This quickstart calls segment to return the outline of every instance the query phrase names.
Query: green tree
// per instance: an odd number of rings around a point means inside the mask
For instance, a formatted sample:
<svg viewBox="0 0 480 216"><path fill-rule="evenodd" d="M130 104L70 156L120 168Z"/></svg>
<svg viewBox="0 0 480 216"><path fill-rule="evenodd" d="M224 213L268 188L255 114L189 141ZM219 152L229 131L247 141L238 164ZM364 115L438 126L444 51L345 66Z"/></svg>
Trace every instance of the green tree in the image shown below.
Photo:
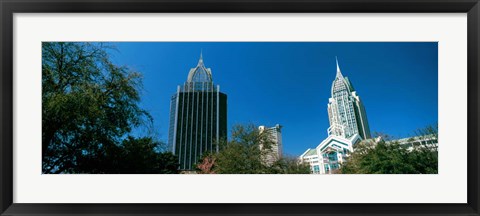
<svg viewBox="0 0 480 216"><path fill-rule="evenodd" d="M357 145L355 150L347 160L347 162L342 166L341 173L353 173L376 174L390 174L411 173L415 173L415 169L409 162L409 153L406 148L401 147L398 143L388 143L384 141L381 141L376 144L374 148L369 148L365 146L369 144L361 143ZM362 151L357 151L358 149Z"/></svg>
<svg viewBox="0 0 480 216"><path fill-rule="evenodd" d="M396 141L389 141L381 140L377 142L370 140L365 140L356 145L354 150L340 169L340 173L349 174L429 174L438 173L438 151L436 145L432 145L437 142L437 135L435 127L428 127L418 131L417 136L410 141L414 146L407 146L401 145ZM429 140L427 144L424 140Z"/></svg>
<svg viewBox="0 0 480 216"><path fill-rule="evenodd" d="M413 140L413 150L411 154L409 160L413 163L416 170L420 173L430 174L434 174L438 173L438 145L433 145L438 142L438 125L434 125L432 126L428 126L424 128L420 129L415 132L417 138Z"/></svg>
<svg viewBox="0 0 480 216"><path fill-rule="evenodd" d="M282 157L272 164L267 163L265 159L270 152L274 143L268 130L262 132L258 130L256 126L252 125L235 125L232 130L231 140L227 142L224 140L220 142L220 151L216 154L207 154L199 161L197 173L212 174L212 173L221 174L264 174L287 173L309 173L309 167L303 164L299 164L295 158L289 157Z"/></svg>
<svg viewBox="0 0 480 216"><path fill-rule="evenodd" d="M102 43L81 43L43 42L42 48L42 173L118 173L133 168L127 166L140 166L138 161L146 158L132 158L130 154L146 154L142 157L148 157L147 161L154 161L156 152L150 147L159 144L148 138L144 139L124 138L135 128L143 126L148 127L152 125L152 119L148 113L139 107L141 84L141 75L125 66L116 66L109 58L107 50L111 48ZM151 171L146 167L142 167L144 171ZM125 166L127 159L130 164Z"/></svg>
<svg viewBox="0 0 480 216"><path fill-rule="evenodd" d="M171 152L161 152L159 149L163 144L153 140L153 138L149 137L136 138L129 136L120 144L112 146L108 149L104 149L103 154L89 154L82 157L77 161L78 165L75 169L80 170L88 170L88 173L107 173L112 174L116 173L129 174L153 174L157 173L168 174L173 174L178 173L178 163L176 158Z"/></svg>
<svg viewBox="0 0 480 216"><path fill-rule="evenodd" d="M120 161L119 166L119 173L142 174L152 174L156 173L171 174L178 173L178 165L176 157L171 152L159 152L159 148L162 144L154 141L151 137L136 138L132 137L129 137L123 141L120 156L122 157L112 161Z"/></svg>
<svg viewBox="0 0 480 216"><path fill-rule="evenodd" d="M310 174L310 167L308 164L304 163L299 163L298 158L290 156L282 156L282 157L273 163L270 167L270 173L275 174Z"/></svg>
<svg viewBox="0 0 480 216"><path fill-rule="evenodd" d="M273 142L270 137L269 133L262 133L253 125L241 126L243 125L237 125L233 127L231 134L231 140L227 142L224 140L220 142L221 151L215 156L216 159L214 169L215 173L224 174L249 174L268 173L268 168L262 159L266 156L267 150L271 149ZM260 150L262 145L262 147L265 151Z"/></svg>

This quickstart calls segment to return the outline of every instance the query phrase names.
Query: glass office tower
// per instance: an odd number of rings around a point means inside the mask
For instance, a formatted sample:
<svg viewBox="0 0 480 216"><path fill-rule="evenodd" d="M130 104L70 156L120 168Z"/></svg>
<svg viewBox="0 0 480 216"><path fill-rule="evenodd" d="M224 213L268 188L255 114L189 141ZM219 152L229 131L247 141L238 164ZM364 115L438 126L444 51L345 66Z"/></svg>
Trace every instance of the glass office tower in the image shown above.
<svg viewBox="0 0 480 216"><path fill-rule="evenodd" d="M168 143L171 147L173 152L177 157L180 165L179 170L195 170L195 165L204 153L211 153L219 151L218 140L227 138L227 95L220 92L220 86L213 83L211 69L205 67L201 53L199 61L196 67L190 70L187 80L183 86L177 86L177 92L171 97Z"/></svg>

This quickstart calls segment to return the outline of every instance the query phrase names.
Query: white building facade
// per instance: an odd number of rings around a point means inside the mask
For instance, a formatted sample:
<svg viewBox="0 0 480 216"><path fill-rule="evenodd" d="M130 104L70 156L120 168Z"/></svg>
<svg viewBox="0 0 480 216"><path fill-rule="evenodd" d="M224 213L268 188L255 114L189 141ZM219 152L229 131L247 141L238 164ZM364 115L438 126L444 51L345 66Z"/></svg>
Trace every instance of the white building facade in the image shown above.
<svg viewBox="0 0 480 216"><path fill-rule="evenodd" d="M263 159L265 163L271 165L281 157L283 152L282 135L281 131L282 127L281 125L277 124L273 127L268 128L264 126L259 126L259 129L258 127L260 133L268 132L272 143L271 149L269 149L266 155Z"/></svg>
<svg viewBox="0 0 480 216"><path fill-rule="evenodd" d="M339 67L338 60L336 60L337 71L336 76L332 84L331 93L331 97L327 106L330 126L328 129L328 136L332 135L347 138L351 137L357 134L363 139L367 139L371 138L369 126L364 106L348 78L343 76Z"/></svg>
<svg viewBox="0 0 480 216"><path fill-rule="evenodd" d="M317 174L331 174L338 170L350 152L354 150L354 145L364 139L370 139L371 136L365 109L359 97L348 78L343 76L337 60L336 61L337 71L336 76L332 84L331 93L327 107L330 126L327 130L328 137L321 142L315 149L309 149L302 154L299 158L300 162L306 163L310 164L311 172Z"/></svg>
<svg viewBox="0 0 480 216"><path fill-rule="evenodd" d="M423 135L404 138L394 140L390 141L387 141L387 143L397 143L405 148L410 151L414 150L416 148L424 148L424 147L432 149L434 148L438 148L438 134L430 134L426 135Z"/></svg>

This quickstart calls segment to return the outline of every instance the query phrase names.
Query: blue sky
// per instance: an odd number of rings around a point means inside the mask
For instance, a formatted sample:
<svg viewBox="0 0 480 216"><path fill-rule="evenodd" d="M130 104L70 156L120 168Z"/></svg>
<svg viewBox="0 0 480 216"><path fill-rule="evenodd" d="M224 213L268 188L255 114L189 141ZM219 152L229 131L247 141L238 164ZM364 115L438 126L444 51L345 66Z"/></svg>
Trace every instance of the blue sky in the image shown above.
<svg viewBox="0 0 480 216"><path fill-rule="evenodd" d="M398 138L413 135L415 129L438 123L438 55L437 43L431 42L283 42L120 42L114 44L119 51L111 53L115 63L126 66L143 73L143 88L141 106L152 114L154 121L154 127L161 141L167 142L168 137L169 107L171 95L176 91L177 86L185 82L190 69L196 66L202 49L205 65L212 69L213 80L228 97L228 127L237 124L250 124L272 126L278 123L284 126L282 132L284 153L295 156L299 155L309 148L316 147L327 135L328 122L327 105L332 83L336 73L335 55L337 56L343 75L349 78L365 106L371 131L385 133Z"/></svg>

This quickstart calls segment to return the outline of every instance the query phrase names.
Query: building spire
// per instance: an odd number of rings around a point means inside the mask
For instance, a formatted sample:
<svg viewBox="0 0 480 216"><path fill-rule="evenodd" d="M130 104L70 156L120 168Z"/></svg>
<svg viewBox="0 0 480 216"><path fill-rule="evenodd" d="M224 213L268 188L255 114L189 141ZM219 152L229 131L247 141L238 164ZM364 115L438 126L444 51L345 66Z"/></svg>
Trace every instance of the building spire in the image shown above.
<svg viewBox="0 0 480 216"><path fill-rule="evenodd" d="M336 77L343 77L343 76L340 69L337 56L336 55L336 60L337 72Z"/></svg>
<svg viewBox="0 0 480 216"><path fill-rule="evenodd" d="M200 57L199 60L198 65L203 65L203 49L201 49Z"/></svg>

